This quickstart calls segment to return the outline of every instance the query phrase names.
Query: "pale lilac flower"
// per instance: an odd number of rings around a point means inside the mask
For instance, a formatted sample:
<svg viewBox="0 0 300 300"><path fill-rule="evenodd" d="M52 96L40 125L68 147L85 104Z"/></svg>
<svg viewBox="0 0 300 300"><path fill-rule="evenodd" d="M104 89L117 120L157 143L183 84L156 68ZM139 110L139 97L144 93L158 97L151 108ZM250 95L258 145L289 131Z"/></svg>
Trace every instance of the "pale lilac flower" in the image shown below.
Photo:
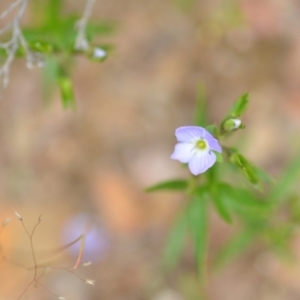
<svg viewBox="0 0 300 300"><path fill-rule="evenodd" d="M204 172L208 169L213 166L216 161L216 154L212 151L222 152L222 149L217 140L205 129L201 127L193 126L187 126L183 127L179 127L175 132L175 135L178 141L175 147L173 154L172 153L171 158L179 161L182 163L188 163L189 168L192 174L198 175Z"/></svg>
<svg viewBox="0 0 300 300"><path fill-rule="evenodd" d="M96 262L102 259L107 253L110 247L110 243L108 233L103 226L101 226L97 220L92 220L91 216L85 213L81 213L83 214L76 215L67 221L62 231L62 238L63 244L67 244L75 240L82 235L84 235L84 244L83 259L83 263L90 261ZM80 251L81 244L81 240L66 249L76 260Z"/></svg>

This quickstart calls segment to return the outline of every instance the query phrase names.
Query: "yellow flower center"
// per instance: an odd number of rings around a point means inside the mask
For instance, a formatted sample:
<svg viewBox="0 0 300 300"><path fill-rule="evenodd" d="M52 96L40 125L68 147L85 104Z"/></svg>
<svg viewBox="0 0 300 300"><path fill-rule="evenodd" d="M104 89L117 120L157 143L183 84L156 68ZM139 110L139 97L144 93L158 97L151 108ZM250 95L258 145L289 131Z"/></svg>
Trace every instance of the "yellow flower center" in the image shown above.
<svg viewBox="0 0 300 300"><path fill-rule="evenodd" d="M205 140L200 140L196 142L196 148L201 149L199 150L203 150L207 148L207 144Z"/></svg>

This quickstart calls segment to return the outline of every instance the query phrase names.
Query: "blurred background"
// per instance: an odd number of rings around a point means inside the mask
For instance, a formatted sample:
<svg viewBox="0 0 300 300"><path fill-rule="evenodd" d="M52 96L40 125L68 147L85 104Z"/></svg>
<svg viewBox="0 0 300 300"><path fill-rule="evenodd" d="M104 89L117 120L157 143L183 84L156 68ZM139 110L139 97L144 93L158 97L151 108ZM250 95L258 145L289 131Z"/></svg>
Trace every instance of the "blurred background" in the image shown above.
<svg viewBox="0 0 300 300"><path fill-rule="evenodd" d="M90 19L112 22L117 26L113 34L99 37L99 42L112 43L116 49L101 65L82 57L76 58L72 71L76 101L76 110L64 110L61 105L59 90L55 91L49 103L43 100L40 69L27 70L24 59L16 59L11 69L9 86L3 93L0 105L0 220L11 218L1 236L1 250L12 263L0 260L0 300L17 299L33 277L33 272L20 267L31 268L33 264L29 238L13 210L22 215L26 227L30 232L41 214L42 219L33 236L34 247L38 263L63 268L72 268L77 258L78 250L66 249L57 255L55 250L75 239L82 233L83 224L88 222L92 238L87 240L84 261L93 261L90 266L78 268L76 272L80 277L96 280L95 286L90 286L68 271L54 268L40 280L49 290L68 299L135 300L187 300L200 299L192 251L187 247L184 256L174 272L165 274L161 268L162 255L168 233L176 216L186 201L182 195L168 193L144 194L144 188L161 180L180 177L189 172L170 158L175 143L174 132L177 126L191 125L198 84L203 83L206 90L209 118L212 123L219 123L234 100L246 91L250 92L250 107L243 121L248 126L236 139L243 154L276 177L286 163L300 151L298 132L300 125L300 3L296 0L283 1L277 0L172 0L166 1L148 0L109 1L97 0ZM251 250L220 271L208 270L208 300L300 299L300 264L282 262L257 244ZM212 214L210 250L212 255L235 229L235 225L229 226ZM81 14L85 6L85 0L77 1L65 0L62 14ZM54 299L42 287L32 285L23 299ZM37 1L29 1L22 24L28 26L35 21L34 7ZM296 237L293 245L295 253L300 256L300 238ZM13 1L1 0L0 12Z"/></svg>

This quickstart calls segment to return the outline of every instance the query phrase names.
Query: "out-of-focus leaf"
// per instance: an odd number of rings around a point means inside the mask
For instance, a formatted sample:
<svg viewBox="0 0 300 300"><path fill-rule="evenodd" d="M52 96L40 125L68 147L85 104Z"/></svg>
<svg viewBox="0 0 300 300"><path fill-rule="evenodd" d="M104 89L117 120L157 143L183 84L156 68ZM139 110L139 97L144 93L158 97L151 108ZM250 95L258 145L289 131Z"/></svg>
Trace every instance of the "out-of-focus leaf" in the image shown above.
<svg viewBox="0 0 300 300"><path fill-rule="evenodd" d="M244 156L239 153L232 153L230 157L230 161L240 169L249 182L253 184L256 189L262 190L263 188L262 183L259 176L258 175L255 168Z"/></svg>
<svg viewBox="0 0 300 300"><path fill-rule="evenodd" d="M196 102L195 113L194 122L196 126L199 126L204 127L207 122L207 118L206 101L206 95L205 88L204 84L199 84L197 94Z"/></svg>
<svg viewBox="0 0 300 300"><path fill-rule="evenodd" d="M116 24L114 24L110 22L99 22L97 23L93 22L89 22L87 25L86 30L86 34L91 38L96 35L108 35L114 33L116 29Z"/></svg>
<svg viewBox="0 0 300 300"><path fill-rule="evenodd" d="M186 213L183 213L175 224L169 236L164 254L164 258L163 260L165 264L166 268L174 268L178 262L183 251L183 250L188 229L188 222Z"/></svg>
<svg viewBox="0 0 300 300"><path fill-rule="evenodd" d="M249 95L248 93L245 93L235 102L230 110L229 115L229 117L238 117L242 115L245 111L247 108L249 100L248 101Z"/></svg>
<svg viewBox="0 0 300 300"><path fill-rule="evenodd" d="M198 189L191 204L189 208L188 215L189 226L194 245L196 259L196 263L200 280L203 284L205 280L205 273L207 253L208 241L208 217L207 188Z"/></svg>
<svg viewBox="0 0 300 300"><path fill-rule="evenodd" d="M290 165L287 169L282 177L277 183L274 187L270 198L272 202L275 202L282 201L291 193L291 189L293 185L297 180L299 178L300 170L300 158L295 159L297 160L292 161Z"/></svg>
<svg viewBox="0 0 300 300"><path fill-rule="evenodd" d="M62 6L63 2L62 0L49 0L48 2L48 6L47 8L48 12L46 16L48 17L48 19L47 21L50 26L55 26L57 23L58 19L59 19Z"/></svg>
<svg viewBox="0 0 300 300"><path fill-rule="evenodd" d="M176 179L177 180L172 180L159 183L155 185L149 187L145 189L146 192L163 191L168 191L173 190L178 191L182 191L186 190L188 186L188 182L186 180Z"/></svg>
<svg viewBox="0 0 300 300"><path fill-rule="evenodd" d="M206 130L212 134L213 134L214 131L216 126L215 124L211 124L213 125L206 126Z"/></svg>
<svg viewBox="0 0 300 300"><path fill-rule="evenodd" d="M262 182L263 181L264 181L271 184L272 183L274 183L274 179L265 171L261 169L256 166L253 166L253 169L254 167L256 173Z"/></svg>
<svg viewBox="0 0 300 300"><path fill-rule="evenodd" d="M218 138L220 134L218 127L214 124L208 126L207 125L206 130L211 133L214 137Z"/></svg>
<svg viewBox="0 0 300 300"><path fill-rule="evenodd" d="M292 250L291 245L290 243L292 238L294 238L296 231L296 226L293 224L289 223L287 224L282 224L282 225L270 228L264 231L264 235L263 236L269 245L272 250L283 259L294 260L296 259L295 255Z"/></svg>
<svg viewBox="0 0 300 300"><path fill-rule="evenodd" d="M242 231L236 236L223 246L216 256L214 262L215 267L220 268L222 267L238 256L242 254L252 243L255 237L255 235L253 231L249 229L247 229Z"/></svg>
<svg viewBox="0 0 300 300"><path fill-rule="evenodd" d="M232 223L232 219L230 213L230 209L226 197L224 197L224 191L220 187L222 186L215 185L211 188L212 200L217 212L222 219L226 222L230 224Z"/></svg>
<svg viewBox="0 0 300 300"><path fill-rule="evenodd" d="M23 28L22 33L23 31L24 36L29 44L38 41L42 43L47 43L51 44L56 51L72 52L73 54L75 41L78 33L75 25L79 18L78 16L70 16L68 17L59 19L53 24L48 23L38 27L30 28ZM91 42L94 36L101 34L107 34L113 31L113 27L114 26L107 22L103 23L92 24L88 23L86 29L86 36L89 42Z"/></svg>
<svg viewBox="0 0 300 300"><path fill-rule="evenodd" d="M230 207L235 208L239 210L243 210L247 212L250 212L251 210L258 211L266 212L267 210L271 208L271 203L257 199L254 193L244 188L236 188L228 184L224 183L219 183L218 185L220 192L227 202Z"/></svg>
<svg viewBox="0 0 300 300"><path fill-rule="evenodd" d="M56 58L48 57L45 63L45 67L41 70L43 70L42 83L42 92L45 100L49 100L51 97L55 88L57 83L57 79L59 71L59 66L57 60L55 59Z"/></svg>
<svg viewBox="0 0 300 300"><path fill-rule="evenodd" d="M64 74L60 74L58 77L58 83L60 88L61 94L62 103L64 108L75 108L75 98L74 94L73 85L71 78Z"/></svg>
<svg viewBox="0 0 300 300"><path fill-rule="evenodd" d="M223 161L223 157L222 153L216 152L218 151L212 151L215 153L216 157L216 161L222 163L223 163L224 159Z"/></svg>
<svg viewBox="0 0 300 300"><path fill-rule="evenodd" d="M178 7L184 11L188 12L189 11L193 8L195 3L196 3L196 0L173 0L174 4L178 6Z"/></svg>

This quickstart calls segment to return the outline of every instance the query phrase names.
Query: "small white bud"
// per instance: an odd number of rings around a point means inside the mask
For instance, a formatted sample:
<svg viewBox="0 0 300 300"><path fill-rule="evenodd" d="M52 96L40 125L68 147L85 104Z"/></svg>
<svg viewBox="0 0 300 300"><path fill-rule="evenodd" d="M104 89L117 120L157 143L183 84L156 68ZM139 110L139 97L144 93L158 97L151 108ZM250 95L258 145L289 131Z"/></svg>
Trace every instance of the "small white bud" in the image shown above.
<svg viewBox="0 0 300 300"><path fill-rule="evenodd" d="M93 263L90 261L88 262L86 262L81 265L84 267L86 267L91 265Z"/></svg>
<svg viewBox="0 0 300 300"><path fill-rule="evenodd" d="M15 214L19 220L22 220L22 217L18 212L14 211Z"/></svg>
<svg viewBox="0 0 300 300"><path fill-rule="evenodd" d="M57 296L57 299L62 300L66 300L66 298L62 296Z"/></svg>
<svg viewBox="0 0 300 300"><path fill-rule="evenodd" d="M240 119L232 119L232 120L234 123L234 128L236 129L240 127L241 123L242 123Z"/></svg>
<svg viewBox="0 0 300 300"><path fill-rule="evenodd" d="M85 283L86 281L86 283L91 285L95 285L95 280L87 279L86 279Z"/></svg>
<svg viewBox="0 0 300 300"><path fill-rule="evenodd" d="M227 132L240 128L240 127L242 124L241 120L239 119L233 118L229 118L231 119L227 119L222 125L223 129Z"/></svg>
<svg viewBox="0 0 300 300"><path fill-rule="evenodd" d="M8 225L9 221L10 223L10 218L6 218L2 223L2 227L6 227L4 226Z"/></svg>
<svg viewBox="0 0 300 300"><path fill-rule="evenodd" d="M106 58L105 57L107 56L107 52L104 50L100 48L95 48L93 53L93 57L96 59Z"/></svg>

